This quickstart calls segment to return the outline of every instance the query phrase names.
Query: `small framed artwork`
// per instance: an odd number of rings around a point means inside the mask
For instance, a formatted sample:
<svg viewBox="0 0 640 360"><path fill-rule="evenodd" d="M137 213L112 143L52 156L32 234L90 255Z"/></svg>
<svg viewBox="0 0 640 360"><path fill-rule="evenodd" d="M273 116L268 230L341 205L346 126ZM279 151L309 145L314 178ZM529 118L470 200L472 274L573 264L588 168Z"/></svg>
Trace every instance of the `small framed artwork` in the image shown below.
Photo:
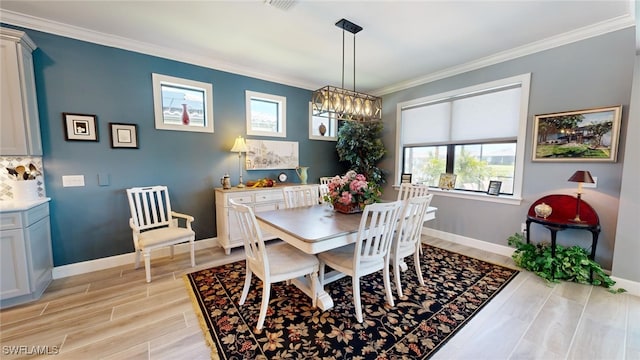
<svg viewBox="0 0 640 360"><path fill-rule="evenodd" d="M412 178L412 174L402 174L401 177L401 183L407 183L411 184Z"/></svg>
<svg viewBox="0 0 640 360"><path fill-rule="evenodd" d="M127 148L136 149L138 148L137 129L137 124L111 123L110 122L111 148Z"/></svg>
<svg viewBox="0 0 640 360"><path fill-rule="evenodd" d="M96 115L68 113L63 113L63 118L65 133L65 140L70 141L98 141L97 128L97 122Z"/></svg>
<svg viewBox="0 0 640 360"><path fill-rule="evenodd" d="M455 184L457 176L456 174L443 173L440 175L439 182L439 188L446 190L451 190L455 188Z"/></svg>
<svg viewBox="0 0 640 360"><path fill-rule="evenodd" d="M616 162L622 110L622 106L615 106L538 115L535 116L533 151L533 161L546 162Z"/></svg>
<svg viewBox="0 0 640 360"><path fill-rule="evenodd" d="M502 182L500 181L490 181L487 192L487 194L492 195L498 196L500 192Z"/></svg>

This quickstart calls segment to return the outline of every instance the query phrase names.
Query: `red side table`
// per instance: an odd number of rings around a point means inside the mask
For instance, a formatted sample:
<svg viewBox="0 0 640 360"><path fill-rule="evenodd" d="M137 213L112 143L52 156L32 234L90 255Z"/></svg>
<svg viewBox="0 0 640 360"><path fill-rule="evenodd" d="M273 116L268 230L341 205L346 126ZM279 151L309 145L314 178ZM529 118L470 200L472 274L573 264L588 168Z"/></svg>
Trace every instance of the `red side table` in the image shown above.
<svg viewBox="0 0 640 360"><path fill-rule="evenodd" d="M592 242L591 251L589 258L594 261L598 237L601 229L598 215L592 207L583 200L580 199L580 216L581 222L575 222L577 203L577 197L566 195L548 195L537 200L531 205L528 211L526 223L526 242L530 243L530 223L539 223L551 231L551 244L552 258L555 258L556 246L556 238L557 232L567 229L580 229L590 231L592 235ZM534 208L542 202L552 207L552 214L545 219L536 215ZM552 270L552 277L554 277L555 267Z"/></svg>

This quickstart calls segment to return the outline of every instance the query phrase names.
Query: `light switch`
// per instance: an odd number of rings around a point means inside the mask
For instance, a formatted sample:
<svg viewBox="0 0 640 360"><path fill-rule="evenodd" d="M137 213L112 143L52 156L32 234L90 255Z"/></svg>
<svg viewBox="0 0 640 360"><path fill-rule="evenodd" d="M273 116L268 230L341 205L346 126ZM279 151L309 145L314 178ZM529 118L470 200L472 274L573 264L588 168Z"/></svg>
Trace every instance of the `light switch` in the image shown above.
<svg viewBox="0 0 640 360"><path fill-rule="evenodd" d="M109 186L110 184L110 175L106 173L99 173L98 176L98 185L101 186Z"/></svg>
<svg viewBox="0 0 640 360"><path fill-rule="evenodd" d="M63 187L81 187L85 186L84 175L65 175L67 176L62 176L62 179Z"/></svg>

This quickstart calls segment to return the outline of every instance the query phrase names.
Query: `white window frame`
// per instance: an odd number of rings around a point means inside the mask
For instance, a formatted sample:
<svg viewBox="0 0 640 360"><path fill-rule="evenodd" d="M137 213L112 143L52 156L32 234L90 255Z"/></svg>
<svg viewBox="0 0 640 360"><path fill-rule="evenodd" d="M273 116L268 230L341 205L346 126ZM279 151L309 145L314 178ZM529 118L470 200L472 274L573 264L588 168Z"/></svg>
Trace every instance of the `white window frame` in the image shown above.
<svg viewBox="0 0 640 360"><path fill-rule="evenodd" d="M313 106L312 102L309 102L309 139L314 140L333 141L337 141L338 129L338 120L334 117L330 118L326 120L327 132L324 136L315 133L315 126L313 122ZM329 133L329 129L334 129L335 136L331 136Z"/></svg>
<svg viewBox="0 0 640 360"><path fill-rule="evenodd" d="M430 188L430 191L438 195L452 197L485 201L502 203L516 205L520 205L522 198L522 190L524 170L525 149L529 98L531 73L524 74L459 89L403 102L397 104L396 123L396 135L395 184L399 184L402 170L403 151L402 134L402 109L408 107L429 103L452 97L479 92L494 88L517 84L521 84L521 101L519 119L519 126L516 144L516 154L514 175L513 194L496 196L490 195L483 193L454 190L443 190L435 188Z"/></svg>
<svg viewBox="0 0 640 360"><path fill-rule="evenodd" d="M247 90L245 93L246 103L246 129L247 135L257 136L280 137L286 138L286 97L275 95L251 91ZM258 131L252 129L252 111L251 102L253 99L277 103L279 116L278 120L279 126L279 131Z"/></svg>
<svg viewBox="0 0 640 360"><path fill-rule="evenodd" d="M155 128L161 130L168 130L198 132L214 133L213 98L213 89L212 84L159 74L152 73L153 94L154 102L154 108ZM199 126L176 124L169 124L165 122L162 100L162 85L174 86L204 93L204 110L205 114L204 121L204 126Z"/></svg>

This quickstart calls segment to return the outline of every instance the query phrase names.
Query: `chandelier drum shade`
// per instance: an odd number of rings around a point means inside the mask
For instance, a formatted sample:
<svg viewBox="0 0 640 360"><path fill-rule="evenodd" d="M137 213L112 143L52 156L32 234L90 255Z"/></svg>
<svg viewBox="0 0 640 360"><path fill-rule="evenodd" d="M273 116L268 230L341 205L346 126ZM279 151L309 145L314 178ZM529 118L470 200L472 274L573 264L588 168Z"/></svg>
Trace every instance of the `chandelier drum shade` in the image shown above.
<svg viewBox="0 0 640 360"><path fill-rule="evenodd" d="M314 116L332 119L363 122L380 121L382 118L382 98L355 91L355 34L363 28L345 19L341 19L335 25L343 30L343 52L342 75L342 87L328 86L323 87L313 92L312 97L312 112ZM354 73L353 90L344 89L344 35L345 31L351 32L354 36Z"/></svg>

